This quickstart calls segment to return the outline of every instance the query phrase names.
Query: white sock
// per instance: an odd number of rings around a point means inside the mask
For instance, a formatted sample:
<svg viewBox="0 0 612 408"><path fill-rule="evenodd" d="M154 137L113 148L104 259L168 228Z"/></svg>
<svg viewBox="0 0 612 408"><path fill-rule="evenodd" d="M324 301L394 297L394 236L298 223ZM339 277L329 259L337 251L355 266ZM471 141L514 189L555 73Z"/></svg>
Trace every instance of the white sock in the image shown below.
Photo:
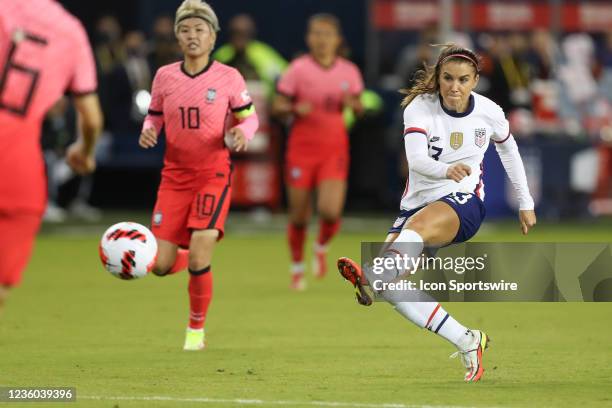
<svg viewBox="0 0 612 408"><path fill-rule="evenodd" d="M315 242L313 246L315 254L316 253L327 253L328 247L327 245L322 245L317 242Z"/></svg>
<svg viewBox="0 0 612 408"><path fill-rule="evenodd" d="M421 328L425 328L428 322L428 319L434 309L438 304L434 302L399 302L394 305L395 310L407 319L416 325Z"/></svg>
<svg viewBox="0 0 612 408"><path fill-rule="evenodd" d="M471 333L468 329L459 323L425 292L415 291L408 293L400 291L382 291L382 297L392 304L398 313L421 328L426 328L444 338L460 349L467 347L468 339L472 338ZM385 252L386 256L406 255L413 258L420 256L424 247L424 242L421 236L415 231L405 228ZM417 297L421 300L432 300L423 302L405 301L400 300L413 300Z"/></svg>
<svg viewBox="0 0 612 408"><path fill-rule="evenodd" d="M469 345L472 338L471 333L467 328L459 323L436 302L400 302L394 305L395 310L407 319L422 328L426 328L444 338L461 350L465 350Z"/></svg>
<svg viewBox="0 0 612 408"><path fill-rule="evenodd" d="M202 333L204 332L204 328L198 329L194 329L190 327L187 327L187 332L195 332Z"/></svg>
<svg viewBox="0 0 612 408"><path fill-rule="evenodd" d="M290 271L292 275L304 274L305 268L305 266L303 262L297 262L291 264Z"/></svg>
<svg viewBox="0 0 612 408"><path fill-rule="evenodd" d="M406 229L401 231L396 240L387 247L383 253L383 257L390 258L395 260L398 256L402 258L407 257L407 258L416 260L421 254L423 250L424 244L422 237L416 232L412 230ZM377 275L376 279L385 282L392 282L398 277L414 269L410 267L407 269L398 270L397 268L389 269L385 268L383 272ZM409 266L413 263L409 262Z"/></svg>

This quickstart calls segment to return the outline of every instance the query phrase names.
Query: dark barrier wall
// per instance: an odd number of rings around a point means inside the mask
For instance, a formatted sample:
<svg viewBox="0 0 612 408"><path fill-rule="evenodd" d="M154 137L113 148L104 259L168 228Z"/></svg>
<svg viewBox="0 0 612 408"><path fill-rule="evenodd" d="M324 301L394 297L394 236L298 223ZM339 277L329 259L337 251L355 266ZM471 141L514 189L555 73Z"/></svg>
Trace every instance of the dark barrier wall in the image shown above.
<svg viewBox="0 0 612 408"><path fill-rule="evenodd" d="M583 153L594 148L592 144L586 141L579 142L565 137L555 137L538 136L528 141L519 141L519 147L529 181L531 193L534 198L539 216L549 219L558 219L566 217L577 217L586 216L590 194L578 191L571 181L571 167L578 154ZM491 143L484 159L485 204L488 218L511 217L516 215L516 201L513 197L513 189L497 154L493 143Z"/></svg>

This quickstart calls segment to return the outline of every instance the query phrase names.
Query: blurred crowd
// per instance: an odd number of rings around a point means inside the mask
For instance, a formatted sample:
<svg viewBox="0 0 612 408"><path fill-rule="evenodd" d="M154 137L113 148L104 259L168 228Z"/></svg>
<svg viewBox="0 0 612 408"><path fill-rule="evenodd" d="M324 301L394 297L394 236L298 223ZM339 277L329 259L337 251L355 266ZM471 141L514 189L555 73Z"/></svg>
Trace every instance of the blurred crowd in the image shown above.
<svg viewBox="0 0 612 408"><path fill-rule="evenodd" d="M450 40L473 49L482 56L482 72L477 91L496 101L505 110L516 138L527 140L543 136L592 144L597 151L595 182L592 193L596 198L607 199L612 196L610 177L612 173L612 31L606 34L572 33L557 37L545 29L531 32L480 33L476 35L453 34ZM174 36L174 24L172 16L159 16L153 23L149 34L136 30L124 31L116 17L109 15L100 18L91 32L99 78L99 92L105 117L105 130L98 158L100 164L135 166L133 156L139 153L135 141L148 108L152 78L160 66L179 60L181 55ZM425 63L432 63L439 50L430 45L446 42L433 26L413 36L414 40L402 49L389 51L389 61L381 61L382 73L377 83L369 83L368 97L376 100L369 115L353 126L352 151L360 158L369 157L370 169L366 171L351 167L351 179L362 183L351 188L353 194L365 196L372 195L372 189L382 187L378 177L371 168L379 168L401 179L403 169L389 168L388 155L403 156L396 136L401 123L401 111L395 103L399 98L395 91L410 84L414 74ZM92 179L74 181L75 177L60 159L64 148L74 138L65 101L61 101L50 113L45 124L43 142L48 165L50 202L46 220L63 221L71 210L75 216L91 220L97 219L101 213L90 205ZM217 44L213 57L236 68L249 80L261 81L269 102L274 94L275 82L287 65L287 60L270 45L257 41L256 23L247 14L233 17L226 28L228 44ZM389 191L375 192L383 203L394 203L398 192L390 187ZM372 133L387 135L384 142L372 147ZM378 162L372 157L372 150L382 149ZM295 55L305 46L296 43ZM144 160L136 165L152 166ZM153 164L160 165L160 155ZM66 190L65 185L70 183L74 185Z"/></svg>
<svg viewBox="0 0 612 408"><path fill-rule="evenodd" d="M410 83L415 71L421 68L424 62L433 63L439 51L430 45L452 41L475 50L482 58L482 72L477 92L488 96L501 106L508 115L514 132L523 136L528 136L534 133L546 133L570 137L610 138L612 94L612 30L606 34L570 33L557 38L549 31L541 29L529 33L523 32L482 33L472 36L456 32L446 39L440 38L435 25L419 33L416 42L403 49L396 60L386 65L393 68L383 75L381 86L394 88Z"/></svg>
<svg viewBox="0 0 612 408"><path fill-rule="evenodd" d="M381 88L391 91L411 83L414 73L426 63L432 64L439 53L432 45L451 41L475 50L482 58L480 78L476 91L492 99L505 110L513 133L524 144L536 144L540 146L539 156L549 155L557 158L555 166L547 166L552 175L542 177L542 195L556 196L558 200L550 199L551 214L564 206L580 207L572 215L612 214L612 89L612 33L568 33L557 36L547 30L540 29L532 32L491 32L472 35L453 33L447 38L441 38L435 25L418 33L415 41L382 65L387 68L380 81ZM573 192L579 192L586 203L582 206L573 201Z"/></svg>

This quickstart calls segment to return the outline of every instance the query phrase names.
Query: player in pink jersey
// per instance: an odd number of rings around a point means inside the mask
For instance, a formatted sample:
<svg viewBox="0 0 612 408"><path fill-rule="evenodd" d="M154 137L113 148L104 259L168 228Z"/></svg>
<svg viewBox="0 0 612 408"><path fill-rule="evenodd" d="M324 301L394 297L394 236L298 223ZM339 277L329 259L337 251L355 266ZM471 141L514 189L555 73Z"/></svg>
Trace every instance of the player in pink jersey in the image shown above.
<svg viewBox="0 0 612 408"><path fill-rule="evenodd" d="M359 98L363 88L363 81L360 72L354 64L338 55L342 40L340 23L336 17L328 14L316 14L309 19L306 39L310 53L293 61L278 83L278 95L274 102L273 111L281 117L292 115L294 120L289 138L286 159L286 178L289 206L288 240L292 258L291 273L291 288L298 290L304 289L303 249L306 233L306 228L311 212L312 190L317 190L317 210L320 217L319 235L315 244L314 271L316 277L323 277L326 272L326 254L328 243L338 231L346 193L349 162L349 141L342 114L344 108L348 107L359 113L362 109Z"/></svg>
<svg viewBox="0 0 612 408"><path fill-rule="evenodd" d="M188 267L189 273L190 318L184 346L184 350L199 350L205 347L204 323L212 294L212 280L211 265L213 250L217 241L223 237L225 220L229 209L231 193L231 166L229 152L224 142L226 120L230 111L241 122L229 130L234 149L238 151L246 149L258 126L258 120L243 78L235 69L210 59L219 26L217 16L208 4L199 0L185 0L177 10L175 20L175 33L184 56L184 61L164 66L157 71L153 82L152 99L139 141L143 148L154 147L163 125L166 135L166 149L161 181L152 219L152 230L158 241L158 255L153 271L158 277L172 274Z"/></svg>
<svg viewBox="0 0 612 408"><path fill-rule="evenodd" d="M66 159L77 173L84 174L95 169L94 152L95 142L102 126L102 116L96 91L97 86L94 59L85 31L77 19L52 0L33 0L26 2L18 0L3 0L0 9L0 175L0 304L1 308L9 288L17 285L31 253L34 241L46 204L46 183L44 165L40 144L40 132L44 115L65 92L73 93L75 106L79 114L81 135L75 143L68 148Z"/></svg>

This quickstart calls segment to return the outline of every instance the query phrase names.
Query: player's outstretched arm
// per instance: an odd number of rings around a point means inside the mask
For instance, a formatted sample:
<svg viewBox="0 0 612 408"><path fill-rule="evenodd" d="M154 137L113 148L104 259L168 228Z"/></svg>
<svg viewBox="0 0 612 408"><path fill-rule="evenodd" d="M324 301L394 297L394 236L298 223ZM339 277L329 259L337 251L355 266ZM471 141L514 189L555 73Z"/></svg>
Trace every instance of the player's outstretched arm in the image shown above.
<svg viewBox="0 0 612 408"><path fill-rule="evenodd" d="M343 98L343 106L350 109L354 112L356 116L361 116L364 111L364 107L361 101L360 96L362 95L357 95L345 94Z"/></svg>
<svg viewBox="0 0 612 408"><path fill-rule="evenodd" d="M244 134L244 132L239 128L235 127L231 129L230 128L229 133L232 139L233 147L234 151L239 152L248 150L248 140Z"/></svg>
<svg viewBox="0 0 612 408"><path fill-rule="evenodd" d="M529 231L537 222L535 212L534 210L519 210L519 218L523 235L527 235Z"/></svg>
<svg viewBox="0 0 612 408"><path fill-rule="evenodd" d="M254 107L251 105L250 107L241 111L235 113L236 118L240 120L240 123L229 130L229 134L232 136L233 147L236 152L246 151L248 146L248 142L254 137L259 125L258 117Z"/></svg>
<svg viewBox="0 0 612 408"><path fill-rule="evenodd" d="M296 115L302 117L308 115L312 110L312 105L308 102L304 101L294 104L292 100L288 97L279 93L275 98L272 105L272 115L282 120L286 120L292 115Z"/></svg>
<svg viewBox="0 0 612 408"><path fill-rule="evenodd" d="M446 174L446 178L450 179L456 182L460 182L463 178L469 176L471 173L471 168L467 165L463 163L456 163L449 166Z"/></svg>
<svg viewBox="0 0 612 408"><path fill-rule="evenodd" d="M273 100L272 109L272 114L278 118L285 119L290 116L292 112L293 106L292 102L289 97L285 96L286 95L277 94Z"/></svg>
<svg viewBox="0 0 612 408"><path fill-rule="evenodd" d="M529 190L525 169L514 137L510 134L507 138L500 142L495 142L496 148L504 168L517 194L519 203L519 220L522 232L525 236L536 223L536 216L534 210L534 203Z"/></svg>
<svg viewBox="0 0 612 408"><path fill-rule="evenodd" d="M140 136L138 142L140 147L147 149L154 147L157 143L157 139L164 125L164 121L163 104L164 106L163 90L164 86L167 82L167 77L164 77L162 67L156 73L153 80L151 92L151 101L147 115L144 119Z"/></svg>
<svg viewBox="0 0 612 408"><path fill-rule="evenodd" d="M448 164L435 160L429 156L426 136L420 133L416 133L408 132L404 137L405 151L409 169L422 175L436 179L452 178L457 181L464 177L459 174L460 169L453 170L449 175L451 168ZM453 168L457 167L456 164Z"/></svg>
<svg viewBox="0 0 612 408"><path fill-rule="evenodd" d="M103 126L103 118L97 93L74 97L74 104L78 114L78 122L80 130L80 135L78 139L68 147L66 154L66 161L77 174L87 174L95 171L95 146L99 135Z"/></svg>
<svg viewBox="0 0 612 408"><path fill-rule="evenodd" d="M154 147L157 143L157 130L153 127L143 129L139 138L139 144L141 147L146 149Z"/></svg>

